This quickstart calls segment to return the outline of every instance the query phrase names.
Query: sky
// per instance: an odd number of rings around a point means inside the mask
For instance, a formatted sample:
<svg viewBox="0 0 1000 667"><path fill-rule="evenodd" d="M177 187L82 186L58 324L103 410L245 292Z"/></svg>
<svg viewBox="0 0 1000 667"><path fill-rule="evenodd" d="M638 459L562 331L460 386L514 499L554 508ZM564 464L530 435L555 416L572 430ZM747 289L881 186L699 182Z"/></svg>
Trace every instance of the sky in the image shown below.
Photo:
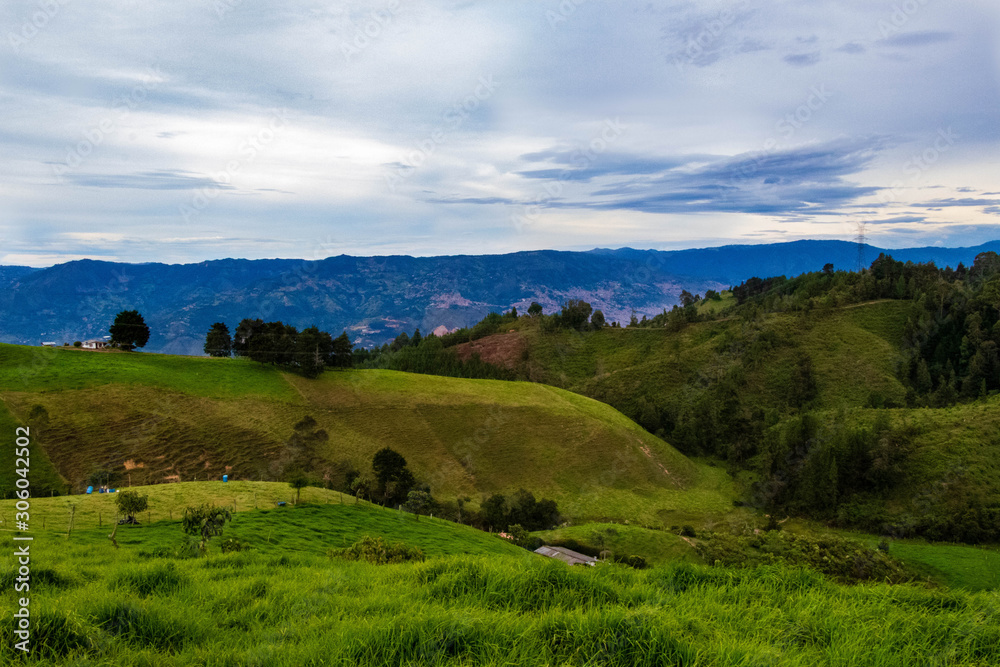
<svg viewBox="0 0 1000 667"><path fill-rule="evenodd" d="M1000 238L1000 4L992 0L854 0L679 2L389 0L334 2L227 0L6 0L0 9L4 43L0 50L0 265L44 266L82 258L137 262L188 263L227 257L316 259L333 255L443 255L605 247L669 249L804 239L854 240L862 228L868 243L884 247L969 246Z"/></svg>

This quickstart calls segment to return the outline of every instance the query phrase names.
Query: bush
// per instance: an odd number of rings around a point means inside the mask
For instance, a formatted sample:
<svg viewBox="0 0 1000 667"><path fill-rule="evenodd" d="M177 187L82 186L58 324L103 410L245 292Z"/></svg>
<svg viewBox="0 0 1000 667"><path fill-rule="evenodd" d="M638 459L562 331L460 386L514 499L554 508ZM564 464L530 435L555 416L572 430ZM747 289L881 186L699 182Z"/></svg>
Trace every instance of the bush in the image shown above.
<svg viewBox="0 0 1000 667"><path fill-rule="evenodd" d="M221 545L221 551L225 554L246 551L252 548L248 542L241 541L237 538L230 538L223 541Z"/></svg>
<svg viewBox="0 0 1000 667"><path fill-rule="evenodd" d="M623 564L636 569L646 569L648 566L647 562L644 557L636 555L615 555L611 558L613 562Z"/></svg>
<svg viewBox="0 0 1000 667"><path fill-rule="evenodd" d="M881 581L900 583L913 579L901 563L881 550L873 549L857 541L831 537L812 538L774 531L765 534L740 537L716 533L706 533L696 548L699 555L709 563L722 566L749 567L782 563L795 567L808 567L846 583L865 581Z"/></svg>
<svg viewBox="0 0 1000 667"><path fill-rule="evenodd" d="M381 537L372 537L366 535L349 547L342 550L333 550L328 554L332 557L339 557L347 560L364 561L376 564L391 564L415 561L423 561L425 556L422 550L399 543L389 544Z"/></svg>

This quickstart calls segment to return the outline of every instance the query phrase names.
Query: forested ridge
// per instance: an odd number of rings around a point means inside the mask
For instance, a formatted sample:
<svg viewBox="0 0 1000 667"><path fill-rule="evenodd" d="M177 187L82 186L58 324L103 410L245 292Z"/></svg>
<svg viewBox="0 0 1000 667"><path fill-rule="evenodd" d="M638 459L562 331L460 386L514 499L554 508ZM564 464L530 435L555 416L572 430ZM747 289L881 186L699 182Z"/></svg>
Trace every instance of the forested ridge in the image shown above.
<svg viewBox="0 0 1000 667"><path fill-rule="evenodd" d="M837 271L833 266L797 276L751 277L723 293L681 294L681 303L655 317L610 323L583 301L569 301L558 313L492 313L475 326L440 337L402 336L380 350L366 352L362 364L373 367L471 377L532 380L561 386L611 404L688 455L723 459L742 483L744 502L770 511L804 515L871 531L969 542L1000 541L1000 479L989 453L1000 454L1000 425L988 418L975 421L975 432L951 443L952 433L982 409L992 416L1000 386L1000 255L984 251L972 265L940 268L931 263L900 262L883 253L864 271ZM513 348L517 354L492 354L502 348Z"/></svg>

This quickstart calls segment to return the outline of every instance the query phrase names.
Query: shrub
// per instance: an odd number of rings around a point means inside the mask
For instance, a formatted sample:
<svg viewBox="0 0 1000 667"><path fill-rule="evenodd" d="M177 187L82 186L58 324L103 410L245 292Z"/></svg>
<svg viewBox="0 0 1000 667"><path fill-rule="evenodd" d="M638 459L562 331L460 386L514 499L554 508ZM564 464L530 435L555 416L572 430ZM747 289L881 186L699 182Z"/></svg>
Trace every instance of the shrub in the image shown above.
<svg viewBox="0 0 1000 667"><path fill-rule="evenodd" d="M237 538L231 538L224 540L221 544L221 549L222 553L234 553L248 550L252 548L248 542L241 541Z"/></svg>
<svg viewBox="0 0 1000 667"><path fill-rule="evenodd" d="M231 512L225 509L204 504L199 507L186 507L182 523L182 528L185 533L199 538L198 549L204 552L211 537L221 535L226 522L230 521L232 517Z"/></svg>
<svg viewBox="0 0 1000 667"><path fill-rule="evenodd" d="M348 548L341 550L331 550L330 556L343 558L347 560L365 561L376 564L391 564L414 561L423 561L425 557L422 550L399 543L389 544L381 537L373 537L365 535Z"/></svg>
<svg viewBox="0 0 1000 667"><path fill-rule="evenodd" d="M857 541L825 536L817 539L775 531L758 535L740 537L716 533L706 533L696 548L700 556L710 563L723 566L749 567L782 563L795 567L808 567L846 583L865 581L885 581L893 583L901 583L913 579L901 563L881 550L873 549Z"/></svg>
<svg viewBox="0 0 1000 667"><path fill-rule="evenodd" d="M644 557L636 555L615 555L611 558L613 562L623 564L636 569L646 569L648 565Z"/></svg>

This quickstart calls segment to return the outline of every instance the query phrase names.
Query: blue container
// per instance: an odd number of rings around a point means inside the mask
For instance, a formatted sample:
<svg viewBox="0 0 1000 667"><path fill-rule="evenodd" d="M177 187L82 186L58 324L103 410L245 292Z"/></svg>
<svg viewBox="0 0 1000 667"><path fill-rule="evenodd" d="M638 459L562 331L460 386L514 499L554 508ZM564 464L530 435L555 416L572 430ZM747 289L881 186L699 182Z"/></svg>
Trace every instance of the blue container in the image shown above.
<svg viewBox="0 0 1000 667"><path fill-rule="evenodd" d="M98 493L103 493L106 491L102 488L99 488L98 491Z"/></svg>
<svg viewBox="0 0 1000 667"><path fill-rule="evenodd" d="M228 482L228 475L223 475L222 481L225 483L226 482Z"/></svg>
<svg viewBox="0 0 1000 667"><path fill-rule="evenodd" d="M108 493L115 493L116 491L116 489L114 488L110 489L109 489Z"/></svg>
<svg viewBox="0 0 1000 667"><path fill-rule="evenodd" d="M284 501L278 501L277 505L280 507L282 507L286 506L286 502Z"/></svg>
<svg viewBox="0 0 1000 667"><path fill-rule="evenodd" d="M93 488L92 486L88 486L86 490L87 495L88 494L92 494L93 492Z"/></svg>

